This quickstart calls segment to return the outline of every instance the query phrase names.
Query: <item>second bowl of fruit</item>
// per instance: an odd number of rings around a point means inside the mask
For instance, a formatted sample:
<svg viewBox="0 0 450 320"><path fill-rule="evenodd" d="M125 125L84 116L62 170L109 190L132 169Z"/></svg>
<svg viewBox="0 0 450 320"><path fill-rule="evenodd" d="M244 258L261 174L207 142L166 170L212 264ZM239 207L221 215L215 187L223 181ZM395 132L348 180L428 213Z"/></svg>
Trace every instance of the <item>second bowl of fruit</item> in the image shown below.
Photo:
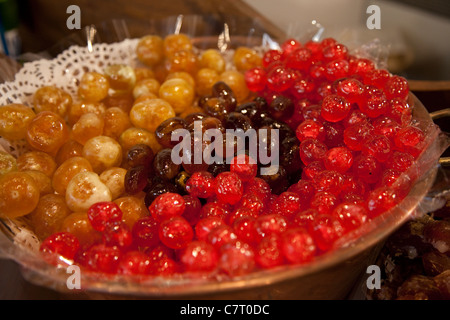
<svg viewBox="0 0 450 320"><path fill-rule="evenodd" d="M66 266L76 264L80 269L82 293L92 297L102 297L107 294L156 298L211 297L248 298L343 298L377 252L377 245L409 217L433 183L438 159L445 144L422 104L410 93L406 79L379 68L370 60L352 55L346 46L330 38L302 43L294 39L285 40L278 49L240 47L222 52L217 49L198 49L184 33L165 36L150 35L142 38L136 44L136 65L117 64L105 66L104 72L87 71L78 81L76 97L59 88L57 83L37 89L30 104L11 104L0 107L0 135L5 139L25 141L28 149L17 157L2 152L3 171L0 180L0 214L4 220L22 219L39 240L39 262L26 262L28 280L68 293Z"/></svg>

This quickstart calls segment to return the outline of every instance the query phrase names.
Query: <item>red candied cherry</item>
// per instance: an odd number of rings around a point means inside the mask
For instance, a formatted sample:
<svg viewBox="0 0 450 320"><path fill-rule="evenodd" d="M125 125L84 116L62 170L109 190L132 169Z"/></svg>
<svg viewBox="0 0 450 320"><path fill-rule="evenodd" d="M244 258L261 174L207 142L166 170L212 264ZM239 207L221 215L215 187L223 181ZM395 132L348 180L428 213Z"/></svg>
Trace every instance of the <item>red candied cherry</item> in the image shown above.
<svg viewBox="0 0 450 320"><path fill-rule="evenodd" d="M333 246L336 241L343 235L344 231L343 227L340 223L335 217L330 214L319 214L315 219L309 226L308 230L313 238L318 248L319 249L324 252L329 251Z"/></svg>
<svg viewBox="0 0 450 320"><path fill-rule="evenodd" d="M326 38L325 38L320 42L322 49L322 50L328 46L329 46L339 43L334 38L330 37Z"/></svg>
<svg viewBox="0 0 450 320"><path fill-rule="evenodd" d="M256 265L255 260L255 254L254 250L251 245L241 241L237 241L232 243L224 245L220 250L219 267L222 271L231 276L239 276L247 274L254 270Z"/></svg>
<svg viewBox="0 0 450 320"><path fill-rule="evenodd" d="M297 212L292 221L293 226L297 227L306 228L307 228L312 221L319 215L319 213L316 209L310 208L299 212Z"/></svg>
<svg viewBox="0 0 450 320"><path fill-rule="evenodd" d="M321 110L321 106L316 104L311 104L313 105L308 105L303 108L302 111L302 115L304 120L308 120L308 119L320 121L324 120L322 119L320 114Z"/></svg>
<svg viewBox="0 0 450 320"><path fill-rule="evenodd" d="M325 191L319 191L314 194L314 195L311 200L310 204L311 208L316 210L321 214L325 214L331 211L338 203L338 198L333 194L329 192Z"/></svg>
<svg viewBox="0 0 450 320"><path fill-rule="evenodd" d="M316 62L310 67L308 75L313 79L316 81L321 81L325 78L326 72L324 64L320 61L318 62Z"/></svg>
<svg viewBox="0 0 450 320"><path fill-rule="evenodd" d="M363 145L362 152L364 154L372 156L377 160L382 163L386 161L390 157L392 150L392 145L390 139L385 136L377 135L367 141L367 143Z"/></svg>
<svg viewBox="0 0 450 320"><path fill-rule="evenodd" d="M241 217L243 217L248 216L257 218L259 214L251 209L247 207L237 207L229 214L227 218L227 222L228 224L232 224L235 220Z"/></svg>
<svg viewBox="0 0 450 320"><path fill-rule="evenodd" d="M384 88L387 82L391 77L391 76L390 72L384 69L375 69L371 71L370 71L364 75L364 83L369 85L374 86L380 89Z"/></svg>
<svg viewBox="0 0 450 320"><path fill-rule="evenodd" d="M327 121L332 122L337 122L343 120L348 114L352 105L343 97L334 94L326 96L323 100L321 112L321 116Z"/></svg>
<svg viewBox="0 0 450 320"><path fill-rule="evenodd" d="M271 191L270 185L264 180L258 177L255 177L245 182L244 189L244 193L246 194L251 193L256 195L262 199L262 200L266 200L269 195L270 195Z"/></svg>
<svg viewBox="0 0 450 320"><path fill-rule="evenodd" d="M415 157L417 157L421 152L422 143L425 139L425 135L423 131L416 127L412 126L408 126L401 129L397 132L394 138L394 142L396 147L399 151L409 153Z"/></svg>
<svg viewBox="0 0 450 320"><path fill-rule="evenodd" d="M262 60L262 64L264 68L265 68L269 67L272 63L280 61L282 57L282 53L280 50L273 49L266 51L263 55Z"/></svg>
<svg viewBox="0 0 450 320"><path fill-rule="evenodd" d="M256 216L260 215L264 210L266 207L266 203L265 198L255 193L244 193L243 197L242 197L240 202L238 203L239 208L244 208L250 211L249 215Z"/></svg>
<svg viewBox="0 0 450 320"><path fill-rule="evenodd" d="M398 179L401 175L401 172L394 169L386 169L383 173L380 181L379 186L387 186L391 187Z"/></svg>
<svg viewBox="0 0 450 320"><path fill-rule="evenodd" d="M341 195L350 194L362 196L364 196L366 191L368 188L366 184L358 177L354 175L350 174L345 174L344 176L343 174L343 179L341 185Z"/></svg>
<svg viewBox="0 0 450 320"><path fill-rule="evenodd" d="M324 59L330 61L338 59L346 59L348 56L348 48L344 45L339 43L335 43L334 44L330 44L330 45L325 47L322 52Z"/></svg>
<svg viewBox="0 0 450 320"><path fill-rule="evenodd" d="M351 126L346 128L343 135L345 145L352 151L361 151L363 146L366 142L373 134L374 129L372 124L367 121L361 121Z"/></svg>
<svg viewBox="0 0 450 320"><path fill-rule="evenodd" d="M91 270L96 272L112 274L117 272L120 260L122 256L121 250L115 246L108 246L105 244L96 244L89 248L86 253L85 259L85 263L87 267Z"/></svg>
<svg viewBox="0 0 450 320"><path fill-rule="evenodd" d="M311 52L315 63L316 61L322 59L322 52L323 48L321 43L316 41L310 40L306 42L305 41L304 47L309 49Z"/></svg>
<svg viewBox="0 0 450 320"><path fill-rule="evenodd" d="M147 216L137 220L133 225L132 230L133 242L139 247L153 247L159 244L160 242L158 235L159 223L151 216Z"/></svg>
<svg viewBox="0 0 450 320"><path fill-rule="evenodd" d="M132 232L126 223L122 222L117 222L115 223L108 223L105 228L102 235L104 243L109 246L116 246L122 249L126 249L131 245L133 241L133 237Z"/></svg>
<svg viewBox="0 0 450 320"><path fill-rule="evenodd" d="M301 179L297 182L298 183L293 184L289 187L287 191L296 193L300 198L303 205L305 206L309 205L309 202L316 190L315 185L312 181Z"/></svg>
<svg viewBox="0 0 450 320"><path fill-rule="evenodd" d="M340 146L344 145L343 144L343 136L345 128L344 127L341 122L330 122L324 121L323 124L325 131L325 138L324 143L330 148Z"/></svg>
<svg viewBox="0 0 450 320"><path fill-rule="evenodd" d="M385 97L383 96L371 96L364 101L358 104L361 110L361 111L365 113L368 117L373 118L379 117L387 112L389 108L389 104Z"/></svg>
<svg viewBox="0 0 450 320"><path fill-rule="evenodd" d="M292 86L294 81L294 77L293 72L289 69L282 66L276 66L268 72L267 77L267 87L271 90L279 93L284 91L288 89Z"/></svg>
<svg viewBox="0 0 450 320"><path fill-rule="evenodd" d="M312 162L322 160L325 155L325 154L328 149L326 145L320 141L316 139L309 138L304 140L300 143L300 157L302 161L305 165L307 165Z"/></svg>
<svg viewBox="0 0 450 320"><path fill-rule="evenodd" d="M166 192L156 197L149 207L149 211L152 216L156 221L161 222L172 217L177 216L181 216L185 209L185 204L183 196L179 194L170 192Z"/></svg>
<svg viewBox="0 0 450 320"><path fill-rule="evenodd" d="M397 98L406 99L408 95L409 91L409 87L408 82L404 77L393 75L386 83L384 87L384 91L388 99Z"/></svg>
<svg viewBox="0 0 450 320"><path fill-rule="evenodd" d="M205 171L197 171L192 174L189 178L186 183L186 191L191 195L200 198L208 198L214 195L214 177L212 173Z"/></svg>
<svg viewBox="0 0 450 320"><path fill-rule="evenodd" d="M324 141L325 137L325 130L323 125L320 121L316 120L308 119L302 122L297 126L296 131L296 135L299 141L302 141L309 138Z"/></svg>
<svg viewBox="0 0 450 320"><path fill-rule="evenodd" d="M187 246L188 243L192 240L194 236L194 232L192 227L187 220L180 216L176 216L169 219L165 220L160 224L158 233L160 241L165 245L170 248L175 249L181 249Z"/></svg>
<svg viewBox="0 0 450 320"><path fill-rule="evenodd" d="M347 77L349 74L349 63L347 60L343 59L336 59L325 64L325 74L326 78L330 81L334 81L341 78Z"/></svg>
<svg viewBox="0 0 450 320"><path fill-rule="evenodd" d="M280 45L280 49L282 53L282 60L286 59L289 55L297 49L301 48L302 47L301 43L297 40L292 38L290 38L286 40Z"/></svg>
<svg viewBox="0 0 450 320"><path fill-rule="evenodd" d="M362 112L359 108L352 108L346 118L341 121L341 122L345 129L353 125L361 122L365 122L368 118L366 114Z"/></svg>
<svg viewBox="0 0 450 320"><path fill-rule="evenodd" d="M400 172L403 172L407 170L412 166L414 162L414 158L411 154L403 152L398 151L394 151L386 162L385 164L386 168L392 169L396 170Z"/></svg>
<svg viewBox="0 0 450 320"><path fill-rule="evenodd" d="M157 246L145 251L146 254L148 255L152 262L159 260L164 257L171 258L169 259L174 259L175 257L175 250L167 247L162 244L157 245Z"/></svg>
<svg viewBox="0 0 450 320"><path fill-rule="evenodd" d="M316 186L316 191L323 191L331 193L337 196L341 192L343 177L339 172L332 170L325 170L320 172L314 177L314 181Z"/></svg>
<svg viewBox="0 0 450 320"><path fill-rule="evenodd" d="M294 96L295 98L300 99L304 99L309 98L313 94L316 87L316 85L312 78L308 78L300 77L299 78L295 80L293 85L290 91Z"/></svg>
<svg viewBox="0 0 450 320"><path fill-rule="evenodd" d="M214 216L218 217L222 219L226 219L230 213L231 211L231 207L227 206L227 204L220 203L220 202L215 201L213 202L209 202L203 205L200 212L200 218L204 218Z"/></svg>
<svg viewBox="0 0 450 320"><path fill-rule="evenodd" d="M283 216L279 214L273 213L271 214L266 214L258 217L256 220L254 225L258 238L261 239L268 236L272 234L281 234L287 229L288 225L288 220Z"/></svg>
<svg viewBox="0 0 450 320"><path fill-rule="evenodd" d="M340 203L332 210L331 215L337 219L346 232L353 230L359 227L367 221L367 212L364 206L359 204L349 203Z"/></svg>
<svg viewBox="0 0 450 320"><path fill-rule="evenodd" d="M255 67L245 71L244 75L245 81L249 90L253 92L259 92L263 91L266 86L267 80L267 75L266 70L260 67Z"/></svg>
<svg viewBox="0 0 450 320"><path fill-rule="evenodd" d="M326 169L335 171L340 173L344 173L348 171L352 167L353 163L353 154L351 150L345 147L336 147L328 150L325 154L323 161L324 165Z"/></svg>
<svg viewBox="0 0 450 320"><path fill-rule="evenodd" d="M318 86L316 91L317 95L315 99L319 101L330 95L334 94L333 89L332 83L329 82L329 81L325 81L318 85Z"/></svg>
<svg viewBox="0 0 450 320"><path fill-rule="evenodd" d="M152 261L148 255L140 251L133 250L127 252L122 256L118 265L117 273L127 275L147 275L151 273L151 267Z"/></svg>
<svg viewBox="0 0 450 320"><path fill-rule="evenodd" d="M325 169L324 165L322 161L315 161L311 162L303 168L302 175L302 179L307 180L314 180L314 178L317 174Z"/></svg>
<svg viewBox="0 0 450 320"><path fill-rule="evenodd" d="M398 122L395 120L387 116L382 116L373 120L372 122L374 129L373 134L375 135L379 135L387 137L392 143L397 132L401 128Z"/></svg>
<svg viewBox="0 0 450 320"><path fill-rule="evenodd" d="M172 259L168 257L162 257L162 258L156 261L151 264L150 273L151 274L153 275L167 277L179 273L180 269L178 263L176 262Z"/></svg>
<svg viewBox="0 0 450 320"><path fill-rule="evenodd" d="M252 244L257 242L257 235L255 227L255 224L256 218L252 216L243 216L243 217L236 218L232 224L233 231L236 235L238 239L244 241L244 242Z"/></svg>
<svg viewBox="0 0 450 320"><path fill-rule="evenodd" d="M364 58L354 58L350 60L349 67L349 74L356 75L357 75L363 78L368 73L374 70L375 66L374 62L368 59Z"/></svg>
<svg viewBox="0 0 450 320"><path fill-rule="evenodd" d="M225 221L221 218L217 216L212 216L204 218L203 218L199 220L199 221L195 226L195 235L197 240L202 240L206 241L209 234L213 229L221 225L225 225Z"/></svg>
<svg viewBox="0 0 450 320"><path fill-rule="evenodd" d="M237 203L242 198L243 192L243 185L242 181L239 176L239 175L234 172L223 172L216 176L215 181L215 193L219 201L233 205Z"/></svg>
<svg viewBox="0 0 450 320"><path fill-rule="evenodd" d="M312 237L305 228L296 227L298 228L289 228L281 237L281 249L282 253L286 260L292 264L300 264L308 262L312 260L316 253L317 248Z"/></svg>
<svg viewBox="0 0 450 320"><path fill-rule="evenodd" d="M183 197L185 204L185 208L183 213L183 217L193 226L197 223L200 218L201 208L202 210L202 205L199 199L198 198L191 195L184 195Z"/></svg>
<svg viewBox="0 0 450 320"><path fill-rule="evenodd" d="M286 57L285 62L287 67L298 70L304 71L308 70L309 66L311 65L312 59L312 54L310 49L306 48L302 47L304 48L298 48L293 51Z"/></svg>
<svg viewBox="0 0 450 320"><path fill-rule="evenodd" d="M204 241L191 241L183 250L181 254L180 259L183 269L187 272L208 272L212 271L217 267L218 263L218 254L214 246Z"/></svg>
<svg viewBox="0 0 450 320"><path fill-rule="evenodd" d="M366 200L366 204L368 211L369 217L374 217L379 215L384 212L389 210L396 206L399 200L396 191L390 187L384 186L375 189L370 192L369 193Z"/></svg>
<svg viewBox="0 0 450 320"><path fill-rule="evenodd" d="M404 126L409 125L412 119L412 106L404 99L398 98L394 98L388 101L390 106L388 110L387 115L392 118L400 124Z"/></svg>
<svg viewBox="0 0 450 320"><path fill-rule="evenodd" d="M99 202L94 204L88 209L87 214L89 220L93 228L98 231L102 232L105 228L107 223L120 222L123 214L119 206L115 203L111 201L107 201L103 202Z"/></svg>
<svg viewBox="0 0 450 320"><path fill-rule="evenodd" d="M337 81L335 87L336 94L345 98L350 104L355 103L359 103L364 92L364 85L358 80L354 78L345 78Z"/></svg>
<svg viewBox="0 0 450 320"><path fill-rule="evenodd" d="M272 268L284 264L284 258L282 253L281 240L280 235L276 234L271 234L270 236L264 237L256 247L255 259L257 264L262 268Z"/></svg>
<svg viewBox="0 0 450 320"><path fill-rule="evenodd" d="M286 191L280 194L276 199L273 205L272 204L272 209L274 213L278 213L285 217L289 219L298 211L302 209L303 205L303 201L297 193Z"/></svg>
<svg viewBox="0 0 450 320"><path fill-rule="evenodd" d="M380 178L383 170L382 166L378 160L374 157L370 155L365 155L361 154L355 158L353 166L353 173L363 181L366 183L371 184L377 182Z"/></svg>
<svg viewBox="0 0 450 320"><path fill-rule="evenodd" d="M243 182L248 181L257 176L258 168L257 164L255 160L249 156L245 154L239 154L233 158L230 164L230 171L236 173Z"/></svg>
<svg viewBox="0 0 450 320"><path fill-rule="evenodd" d="M207 238L207 243L211 244L215 249L219 250L223 245L234 242L237 240L237 236L234 232L233 228L229 225L226 224L218 226L216 228L212 229Z"/></svg>
<svg viewBox="0 0 450 320"><path fill-rule="evenodd" d="M44 259L50 263L54 264L58 264L58 255L70 260L73 260L78 251L80 247L80 243L76 236L68 232L59 232L52 234L42 241L40 247L40 251L43 255Z"/></svg>

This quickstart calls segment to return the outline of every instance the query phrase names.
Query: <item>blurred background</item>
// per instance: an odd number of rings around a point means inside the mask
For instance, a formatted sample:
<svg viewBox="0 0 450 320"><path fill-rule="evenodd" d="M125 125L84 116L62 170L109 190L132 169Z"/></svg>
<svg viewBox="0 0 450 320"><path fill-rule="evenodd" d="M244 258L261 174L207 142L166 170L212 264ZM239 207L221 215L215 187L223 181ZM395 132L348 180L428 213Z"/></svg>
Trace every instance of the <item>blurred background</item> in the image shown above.
<svg viewBox="0 0 450 320"><path fill-rule="evenodd" d="M332 36L352 47L368 43L377 37L389 50L389 67L392 72L404 75L410 79L427 80L450 80L450 1L446 0L309 0L171 0L165 1L148 0L0 0L0 8L3 31L2 43L10 42L10 54L30 52L55 51L62 49L64 41L70 43L75 41L77 30L68 30L66 22L70 15L66 12L69 5L79 5L81 12L81 28L94 24L98 26L116 21L115 29L119 20L126 21L128 28L123 36L139 36L152 30L150 21L180 15L189 15L196 14L208 17L208 27L205 33L220 33L222 26L220 22L231 19L232 33L244 33L251 29L266 32L274 37L305 36L311 28L311 21L315 20L325 28L324 36ZM370 5L377 5L380 10L380 29L369 30L366 25L367 19L372 15L365 12Z"/></svg>

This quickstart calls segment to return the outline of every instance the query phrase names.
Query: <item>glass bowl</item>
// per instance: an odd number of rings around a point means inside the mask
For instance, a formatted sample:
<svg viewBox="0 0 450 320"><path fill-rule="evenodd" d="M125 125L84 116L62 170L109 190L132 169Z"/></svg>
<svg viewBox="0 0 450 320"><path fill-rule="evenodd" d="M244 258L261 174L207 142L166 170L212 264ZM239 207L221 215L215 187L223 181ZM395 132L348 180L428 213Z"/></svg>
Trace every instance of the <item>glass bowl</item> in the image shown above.
<svg viewBox="0 0 450 320"><path fill-rule="evenodd" d="M433 122L425 107L414 95L410 94L410 103L414 105L414 121L426 132L425 149L417 160L415 165L399 179L398 183L411 183L411 177L415 177L410 193L395 207L365 224L336 243L336 248L316 258L308 264L284 266L268 270L254 272L243 276L229 278L222 275L214 275L209 277L180 275L168 278L159 277L98 276L88 273L81 272L81 290L68 288L67 281L71 275L67 268L70 264L63 260L58 268L48 264L41 258L38 252L39 241L27 225L26 219L0 219L0 257L6 258L16 261L20 266L25 279L35 284L56 290L67 296L81 296L91 298L200 299L342 299L346 297L359 278L375 260L386 238L408 220L424 213L430 209L429 192L435 182L439 167L438 160L449 144L449 139ZM0 105L17 102L30 105L31 94L41 85L58 83L60 87L74 94L77 82L83 72L88 70L101 71L107 63L124 63L135 66L137 60L134 50L138 39L126 39L120 42L95 44L91 43L87 46L72 46L53 59L38 60L28 63L17 73L15 80L0 85ZM225 52L238 44L257 46L263 44L267 46L277 45L271 38L247 36L233 37L233 42L222 33L219 37L204 37L194 38L194 43L206 47L216 46ZM0 138L0 146L15 155L22 153L25 147L19 143L13 145Z"/></svg>

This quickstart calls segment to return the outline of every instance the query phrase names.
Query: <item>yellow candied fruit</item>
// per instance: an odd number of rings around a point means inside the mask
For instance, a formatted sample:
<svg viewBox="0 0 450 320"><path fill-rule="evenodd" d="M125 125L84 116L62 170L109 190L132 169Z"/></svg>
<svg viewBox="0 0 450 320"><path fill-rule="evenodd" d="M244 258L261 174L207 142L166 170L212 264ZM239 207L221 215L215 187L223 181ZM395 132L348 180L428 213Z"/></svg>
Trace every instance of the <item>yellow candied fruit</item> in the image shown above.
<svg viewBox="0 0 450 320"><path fill-rule="evenodd" d="M226 67L226 63L225 59L222 55L219 50L215 49L208 49L201 53L201 54L199 58L199 67L202 68L207 68L215 70L219 74L225 71Z"/></svg>
<svg viewBox="0 0 450 320"><path fill-rule="evenodd" d="M77 174L71 179L67 187L65 197L66 202L70 210L74 212L79 211L87 211L89 207L98 202L108 201L112 200L111 190L101 181L97 173L88 171L84 171Z"/></svg>
<svg viewBox="0 0 450 320"><path fill-rule="evenodd" d="M231 89L234 93L238 102L239 103L243 103L248 96L250 92L248 88L243 74L236 70L228 70L220 74L220 80L226 83Z"/></svg>
<svg viewBox="0 0 450 320"><path fill-rule="evenodd" d="M132 92L132 91L128 92L117 92L109 94L102 102L105 106L106 110L110 108L115 107L119 108L125 112L128 113L133 105L134 99Z"/></svg>
<svg viewBox="0 0 450 320"><path fill-rule="evenodd" d="M113 200L119 207L123 213L122 218L123 222L127 224L131 229L135 222L141 218L149 215L149 212L145 205L144 199L142 197L130 196L124 196Z"/></svg>
<svg viewBox="0 0 450 320"><path fill-rule="evenodd" d="M94 71L90 71L83 74L78 87L78 96L83 100L89 102L98 102L104 99L108 94L109 88L110 90L110 85L107 77L100 73Z"/></svg>
<svg viewBox="0 0 450 320"><path fill-rule="evenodd" d="M52 234L59 231L64 220L71 212L68 207L66 203L65 199L63 195L55 194L48 194L41 197L34 211L29 215L34 231L38 237L42 240L46 238Z"/></svg>
<svg viewBox="0 0 450 320"><path fill-rule="evenodd" d="M56 153L61 146L69 139L69 130L65 120L55 113L48 111L42 111L36 115L36 116L30 123L27 130L26 139L29 144L33 149L49 153Z"/></svg>
<svg viewBox="0 0 450 320"><path fill-rule="evenodd" d="M132 94L133 92L133 97L136 99L143 95L153 94L157 95L159 91L160 86L160 82L157 80L153 78L148 78L150 79L144 79L137 82L133 89Z"/></svg>
<svg viewBox="0 0 450 320"><path fill-rule="evenodd" d="M55 157L55 160L58 166L71 157L82 156L82 153L83 145L71 139L70 139L65 143L64 143L60 149L58 151Z"/></svg>
<svg viewBox="0 0 450 320"><path fill-rule="evenodd" d="M186 72L193 75L197 72L198 68L198 60L197 56L193 51L189 50L182 50L173 53L165 58L164 63L165 68L168 73L177 72Z"/></svg>
<svg viewBox="0 0 450 320"><path fill-rule="evenodd" d="M123 132L119 138L119 142L122 147L124 156L126 155L129 149L135 145L140 144L144 144L149 146L155 154L163 148L157 141L155 133L142 128L132 127Z"/></svg>
<svg viewBox="0 0 450 320"><path fill-rule="evenodd" d="M151 68L143 67L135 67L134 70L136 77L136 82L137 82L144 79L155 78L155 74L153 70Z"/></svg>
<svg viewBox="0 0 450 320"><path fill-rule="evenodd" d="M71 138L79 143L83 145L90 139L103 133L104 125L105 125L103 117L95 113L88 113L82 115L78 121L73 125L71 133Z"/></svg>
<svg viewBox="0 0 450 320"><path fill-rule="evenodd" d="M114 64L105 68L104 72L109 82L110 88L117 92L127 92L132 90L136 83L136 75L133 68L131 66L120 64Z"/></svg>
<svg viewBox="0 0 450 320"><path fill-rule="evenodd" d="M106 105L102 102L76 102L74 103L73 103L69 111L68 118L68 123L71 127L72 126L76 123L83 114L90 113L94 113L103 116L106 110Z"/></svg>
<svg viewBox="0 0 450 320"><path fill-rule="evenodd" d="M193 87L185 80L181 78L174 78L167 80L161 84L159 91L159 97L169 102L176 114L183 112L187 108L193 104L195 97L195 92Z"/></svg>
<svg viewBox="0 0 450 320"><path fill-rule="evenodd" d="M197 73L195 79L197 85L196 88L196 93L201 96L208 96L212 94L212 88L215 83L219 81L220 77L218 72L216 70L209 68L201 68Z"/></svg>
<svg viewBox="0 0 450 320"><path fill-rule="evenodd" d="M262 65L262 57L253 49L246 47L238 47L235 51L233 57L233 61L235 66L238 71L242 71L243 72L248 70L252 68L259 67Z"/></svg>
<svg viewBox="0 0 450 320"><path fill-rule="evenodd" d="M154 133L159 124L165 120L175 116L176 114L173 108L170 103L163 99L158 98L144 101L133 105L133 106L130 112L130 119L133 125L137 127L145 129Z"/></svg>
<svg viewBox="0 0 450 320"><path fill-rule="evenodd" d="M32 177L36 183L38 187L41 198L44 195L54 193L54 190L52 186L52 179L41 171L33 170L27 170L22 172L26 173Z"/></svg>
<svg viewBox="0 0 450 320"><path fill-rule="evenodd" d="M42 111L51 111L59 115L64 118L66 115L72 103L72 97L69 93L64 90L52 85L48 86L44 86L40 88L34 93L33 98L33 102L34 110L38 113Z"/></svg>
<svg viewBox="0 0 450 320"><path fill-rule="evenodd" d="M166 75L165 81L175 78L180 78L186 80L194 89L196 84L194 77L190 73L182 71L177 71L179 72L173 72Z"/></svg>
<svg viewBox="0 0 450 320"><path fill-rule="evenodd" d="M0 136L9 140L17 140L24 139L27 134L27 130L28 126L36 116L35 112L30 108L24 105L20 104L8 104L10 105L0 106Z"/></svg>
<svg viewBox="0 0 450 320"><path fill-rule="evenodd" d="M5 174L9 172L17 171L17 161L15 157L14 157L10 154L4 151L0 151L0 176Z"/></svg>
<svg viewBox="0 0 450 320"><path fill-rule="evenodd" d="M52 178L52 185L54 190L58 193L64 195L66 192L67 187L71 179L77 174L81 172L90 171L94 171L89 161L82 157L71 157L61 164L56 170Z"/></svg>
<svg viewBox="0 0 450 320"><path fill-rule="evenodd" d="M40 195L39 189L32 177L26 173L22 172L10 172L0 177L0 216L12 219L27 215L35 209L39 201Z"/></svg>
<svg viewBox="0 0 450 320"><path fill-rule="evenodd" d="M127 170L123 168L119 167L112 167L103 171L100 175L100 180L110 189L112 196L112 200L116 199L125 193L125 188L124 183Z"/></svg>
<svg viewBox="0 0 450 320"><path fill-rule="evenodd" d="M96 231L92 226L89 220L86 212L73 212L64 219L61 225L60 230L62 232L68 232L76 236L82 246L87 246L91 244L96 243L101 240L102 236L100 232Z"/></svg>
<svg viewBox="0 0 450 320"><path fill-rule="evenodd" d="M53 157L48 154L44 152L38 151L32 151L21 154L16 160L18 171L34 170L42 172L49 177L52 177L56 169L57 165Z"/></svg>
<svg viewBox="0 0 450 320"><path fill-rule="evenodd" d="M107 109L104 115L103 120L104 120L103 135L108 136L116 140L117 140L124 131L132 126L128 113L124 112L121 108L117 107L112 107Z"/></svg>
<svg viewBox="0 0 450 320"><path fill-rule="evenodd" d="M139 60L143 63L148 66L153 66L161 62L164 56L164 43L163 39L159 36L155 35L148 35L141 38L138 43L136 49L136 53Z"/></svg>
<svg viewBox="0 0 450 320"><path fill-rule="evenodd" d="M163 40L163 51L165 56L170 56L177 52L182 51L189 51L193 49L193 45L190 37L185 34L181 33L177 33L179 34L171 34L166 36Z"/></svg>
<svg viewBox="0 0 450 320"><path fill-rule="evenodd" d="M100 173L106 169L120 165L122 161L122 147L117 141L112 138L105 136L97 136L92 138L86 142L83 148L83 157L87 159L90 162L93 169L96 173Z"/></svg>

